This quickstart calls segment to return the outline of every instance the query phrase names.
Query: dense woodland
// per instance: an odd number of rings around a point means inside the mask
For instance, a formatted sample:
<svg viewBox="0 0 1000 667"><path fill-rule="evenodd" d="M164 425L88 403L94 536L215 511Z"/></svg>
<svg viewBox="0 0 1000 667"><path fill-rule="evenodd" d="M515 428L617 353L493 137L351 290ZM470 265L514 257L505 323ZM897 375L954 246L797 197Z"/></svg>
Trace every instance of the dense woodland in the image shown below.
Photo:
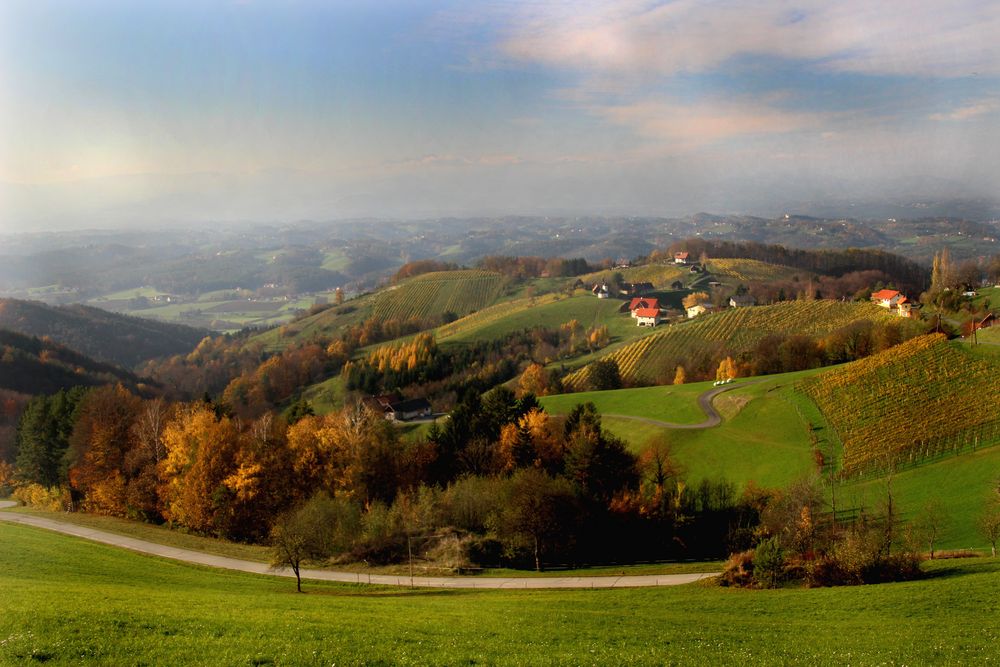
<svg viewBox="0 0 1000 667"><path fill-rule="evenodd" d="M444 550L458 566L514 564L541 567L547 563L583 563L627 559L721 556L733 545L748 545L759 509L723 480L686 488L665 447L655 447L640 459L604 430L593 406L580 406L565 418L544 413L529 393L520 397L501 387L481 396L470 391L443 427L434 427L425 439L404 442L392 425L359 403L322 418L303 413L290 423L269 413L250 421L231 416L225 406L206 402L168 403L160 399L144 400L118 385L33 398L18 424L15 461L22 486L16 493L32 502L170 524L187 530L245 541L264 541L279 515L320 493L330 497L337 506L337 525L345 558L374 562L397 562L405 553L407 536L422 536L421 551Z"/></svg>

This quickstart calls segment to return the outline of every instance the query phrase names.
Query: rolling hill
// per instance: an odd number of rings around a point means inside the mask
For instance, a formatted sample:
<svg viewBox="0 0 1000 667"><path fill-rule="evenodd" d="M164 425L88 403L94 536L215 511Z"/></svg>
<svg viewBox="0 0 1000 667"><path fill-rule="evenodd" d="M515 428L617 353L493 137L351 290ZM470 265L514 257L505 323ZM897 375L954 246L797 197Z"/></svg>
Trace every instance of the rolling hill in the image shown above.
<svg viewBox="0 0 1000 667"><path fill-rule="evenodd" d="M961 345L948 342L942 334L918 337L884 352L846 365L803 382L802 388L819 406L824 416L839 435L844 447L844 471L849 474L916 464L965 450L979 448L1000 442L1000 361L977 355Z"/></svg>
<svg viewBox="0 0 1000 667"><path fill-rule="evenodd" d="M747 351L768 335L777 333L814 335L828 333L859 320L881 321L899 319L873 304L820 300L783 302L767 306L726 309L720 312L665 327L656 333L617 349L605 357L617 361L622 378L628 382L640 384L654 383L666 372L672 373L674 364L700 354L710 353L725 346L732 354ZM568 388L581 389L587 386L589 369L584 367L567 376L563 381Z"/></svg>
<svg viewBox="0 0 1000 667"><path fill-rule="evenodd" d="M92 386L119 382L135 389L139 383L139 378L129 372L110 364L99 362L54 342L26 336L0 328L0 387L25 394L47 394L77 386Z"/></svg>
<svg viewBox="0 0 1000 667"><path fill-rule="evenodd" d="M44 337L98 360L132 368L149 359L191 351L208 332L181 325L165 323L117 314L96 308L82 305L51 306L40 302L0 298L0 327L28 336Z"/></svg>

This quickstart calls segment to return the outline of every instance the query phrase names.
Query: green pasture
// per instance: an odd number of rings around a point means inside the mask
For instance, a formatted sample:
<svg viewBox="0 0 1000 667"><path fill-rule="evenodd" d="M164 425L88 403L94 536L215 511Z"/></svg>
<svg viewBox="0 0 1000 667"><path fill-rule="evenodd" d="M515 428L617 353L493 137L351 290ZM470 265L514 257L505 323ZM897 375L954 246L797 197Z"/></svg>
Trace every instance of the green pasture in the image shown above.
<svg viewBox="0 0 1000 667"><path fill-rule="evenodd" d="M697 399L703 393L713 388L711 381L685 385L677 385L585 392L547 396L539 399L547 411L556 414L568 414L576 404L592 402L601 414L626 415L680 424L696 424L705 420L706 416L699 406Z"/></svg>
<svg viewBox="0 0 1000 667"><path fill-rule="evenodd" d="M927 580L899 584L832 589L730 590L703 584L657 589L532 591L417 590L306 582L304 594L297 594L292 580L188 566L26 527L0 524L0 587L4 612L0 616L0 663L48 664L379 665L476 664L520 665L805 664L987 664L996 657L1000 596L996 596L1000 561L985 558L931 563Z"/></svg>

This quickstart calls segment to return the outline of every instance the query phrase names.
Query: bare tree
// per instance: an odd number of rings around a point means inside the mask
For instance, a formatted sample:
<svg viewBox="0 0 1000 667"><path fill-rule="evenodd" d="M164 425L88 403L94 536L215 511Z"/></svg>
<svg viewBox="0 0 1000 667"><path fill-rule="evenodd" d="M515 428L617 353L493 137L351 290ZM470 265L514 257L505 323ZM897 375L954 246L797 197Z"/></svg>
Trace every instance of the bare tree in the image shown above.
<svg viewBox="0 0 1000 667"><path fill-rule="evenodd" d="M947 512L938 498L933 498L927 501L915 519L912 526L916 537L927 544L930 558L935 559L935 546L947 527L949 520Z"/></svg>
<svg viewBox="0 0 1000 667"><path fill-rule="evenodd" d="M997 544L1000 539L1000 503L994 503L986 509L979 521L979 527L982 534L989 542L991 546L991 555L995 558L997 554Z"/></svg>
<svg viewBox="0 0 1000 667"><path fill-rule="evenodd" d="M335 548L333 525L336 515L336 508L333 500L324 493L319 493L301 506L280 515L271 529L271 566L275 569L289 567L295 574L298 592L302 592L301 583L301 567L305 562L322 560L331 556Z"/></svg>

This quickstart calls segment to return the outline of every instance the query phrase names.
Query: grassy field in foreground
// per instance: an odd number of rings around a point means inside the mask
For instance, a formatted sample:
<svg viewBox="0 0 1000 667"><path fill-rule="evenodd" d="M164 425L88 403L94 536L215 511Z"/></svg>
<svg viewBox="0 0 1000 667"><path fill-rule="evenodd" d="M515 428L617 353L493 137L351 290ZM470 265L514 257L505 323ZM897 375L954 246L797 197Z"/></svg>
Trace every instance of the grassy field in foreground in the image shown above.
<svg viewBox="0 0 1000 667"><path fill-rule="evenodd" d="M996 584L1000 562L990 558L932 563L928 580L903 584L819 590L738 591L700 585L661 589L549 591L445 591L394 589L306 582L307 594L296 594L291 580L206 569L148 557L34 529L0 524L0 590L4 591L0 628L1 663L202 664L225 665L307 664L370 665L481 664L520 665L575 664L983 664L995 658L1000 632L995 620L1000 607Z"/></svg>

